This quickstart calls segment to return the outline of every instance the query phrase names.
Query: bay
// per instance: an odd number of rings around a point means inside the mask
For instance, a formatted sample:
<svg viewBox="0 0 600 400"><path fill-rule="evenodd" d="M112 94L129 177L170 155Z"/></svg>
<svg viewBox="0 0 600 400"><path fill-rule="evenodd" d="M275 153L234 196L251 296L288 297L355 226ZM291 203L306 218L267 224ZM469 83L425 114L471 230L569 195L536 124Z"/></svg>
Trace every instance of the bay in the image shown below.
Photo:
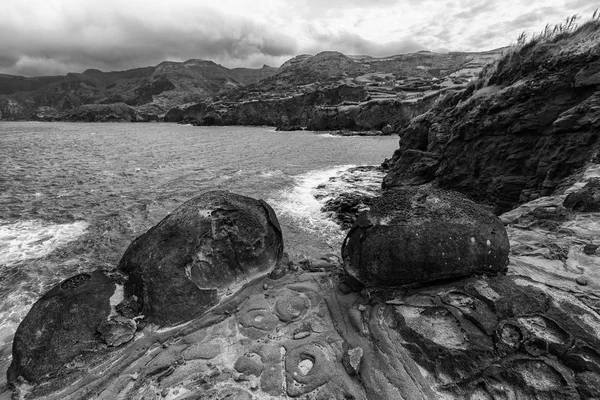
<svg viewBox="0 0 600 400"><path fill-rule="evenodd" d="M286 251L294 258L313 257L328 252L337 253L344 233L319 209L331 193L322 193L319 201L315 196L322 184L353 166L379 164L397 148L397 137L342 137L306 131L278 132L268 127L197 127L173 124L1 122L0 127L0 368L10 361L10 347L15 329L35 300L51 286L76 273L115 266L131 241L157 223L180 204L207 190L225 190L265 200L275 209L283 229ZM329 185L329 191L344 190L343 186Z"/></svg>

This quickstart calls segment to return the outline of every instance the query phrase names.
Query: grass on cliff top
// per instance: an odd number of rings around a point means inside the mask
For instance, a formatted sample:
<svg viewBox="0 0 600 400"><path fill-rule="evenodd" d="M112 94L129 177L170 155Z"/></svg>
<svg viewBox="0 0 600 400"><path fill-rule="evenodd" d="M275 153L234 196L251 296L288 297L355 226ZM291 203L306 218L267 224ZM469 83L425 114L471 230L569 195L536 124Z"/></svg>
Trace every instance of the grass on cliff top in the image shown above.
<svg viewBox="0 0 600 400"><path fill-rule="evenodd" d="M546 25L545 29L538 34L530 37L524 32L519 36L516 43L509 47L499 59L483 68L477 80L471 82L475 90L491 84L502 84L514 79L518 79L525 73L535 70L543 63L553 63L557 60L580 56L585 54L594 55L600 54L600 11L596 9L591 19L580 25L579 22L580 16L576 14L567 18L561 23L554 26Z"/></svg>

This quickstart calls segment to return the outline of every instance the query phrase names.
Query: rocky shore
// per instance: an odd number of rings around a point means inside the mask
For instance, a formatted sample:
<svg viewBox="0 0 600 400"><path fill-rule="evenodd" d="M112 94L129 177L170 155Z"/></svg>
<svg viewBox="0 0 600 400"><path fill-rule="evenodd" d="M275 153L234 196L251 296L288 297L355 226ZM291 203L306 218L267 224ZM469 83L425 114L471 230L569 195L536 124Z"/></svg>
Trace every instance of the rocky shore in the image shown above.
<svg viewBox="0 0 600 400"><path fill-rule="evenodd" d="M495 64L488 66L479 79L463 91L451 92L439 99L431 110L416 118L402 131L400 144L390 162L390 171L384 180L384 187L389 188L405 184L419 184L429 182L465 193L477 201L495 205L496 212L505 212L521 203L552 194L563 180L585 164L596 153L600 129L600 57L598 21L592 21L573 33L533 42L514 49Z"/></svg>
<svg viewBox="0 0 600 400"><path fill-rule="evenodd" d="M7 373L8 386L0 398L47 399L288 399L600 399L600 172L599 151L600 23L597 19L571 31L539 38L514 49L482 73L479 80L463 91L449 92L427 113L414 119L401 133L400 148L379 168L366 167L350 171L340 179L356 180L356 191L327 199L325 206L348 231L340 253L307 260L290 260L284 251L284 239L275 213L266 202L223 191L206 192L184 204L132 243L114 269L90 271L64 280L38 300L15 333L12 363ZM287 67L305 63L308 57L299 57ZM210 105L197 105L194 112L205 113ZM336 54L337 64L355 66ZM376 183L385 172L382 188Z"/></svg>
<svg viewBox="0 0 600 400"><path fill-rule="evenodd" d="M225 192L209 192L186 203L130 245L116 269L73 276L52 289L36 303L17 331L8 379L15 397L26 398L67 399L159 398L176 399L215 398L257 399L290 398L420 399L498 397L500 392L517 398L547 398L576 399L597 397L600 378L600 277L595 267L600 260L598 212L563 206L567 198L588 198L600 174L599 165L590 165L563 194L537 199L499 217L459 195L426 186L384 192L354 225L342 249L343 263L334 258L300 261L286 259L276 217L266 203Z"/></svg>

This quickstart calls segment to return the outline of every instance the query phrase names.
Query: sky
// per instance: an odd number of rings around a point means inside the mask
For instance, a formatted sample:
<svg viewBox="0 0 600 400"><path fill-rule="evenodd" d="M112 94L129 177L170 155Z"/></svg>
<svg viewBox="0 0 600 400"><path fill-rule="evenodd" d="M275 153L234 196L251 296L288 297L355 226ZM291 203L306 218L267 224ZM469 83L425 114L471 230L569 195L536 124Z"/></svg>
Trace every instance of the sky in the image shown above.
<svg viewBox="0 0 600 400"><path fill-rule="evenodd" d="M583 20L590 18L600 3L595 0L271 0L13 0L0 0L0 73L29 76L48 75L63 75L69 72L82 72L89 68L111 71L154 65L166 60L177 61L200 58L214 61L229 68L240 67L258 68L264 65L277 66L298 54L313 54L327 50L380 57L423 50L439 52L456 51L482 51L503 47L515 42L520 33L538 33L548 24L555 24L574 14L579 14Z"/></svg>

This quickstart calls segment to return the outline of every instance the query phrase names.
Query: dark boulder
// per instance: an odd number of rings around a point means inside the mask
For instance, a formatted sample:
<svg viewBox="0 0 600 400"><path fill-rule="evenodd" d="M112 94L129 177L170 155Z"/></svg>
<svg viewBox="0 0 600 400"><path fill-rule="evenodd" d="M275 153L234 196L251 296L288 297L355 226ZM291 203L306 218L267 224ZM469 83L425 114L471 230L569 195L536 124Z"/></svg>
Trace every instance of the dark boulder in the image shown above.
<svg viewBox="0 0 600 400"><path fill-rule="evenodd" d="M392 135L394 132L394 130L392 126L388 124L381 129L383 135Z"/></svg>
<svg viewBox="0 0 600 400"><path fill-rule="evenodd" d="M489 211L457 193L424 186L420 187L404 187L384 193L380 198L376 198L370 210L361 214L345 239L342 250L345 270L349 276L368 286L395 286L468 276L477 273L493 273L505 271L508 263L509 244L506 231L501 221Z"/></svg>
<svg viewBox="0 0 600 400"><path fill-rule="evenodd" d="M593 178L581 189L577 192L571 193L566 197L563 204L566 208L573 209L577 211L588 212L595 212L600 211L600 178Z"/></svg>
<svg viewBox="0 0 600 400"><path fill-rule="evenodd" d="M35 382L84 368L86 360L107 346L96 330L111 317L111 297L117 293L117 284L100 270L89 274L85 273L74 276L55 286L35 303L16 331L12 354L13 359L7 374L7 382L13 382L19 375L31 382ZM133 332L135 332L135 322L127 320L134 324ZM120 344L128 340L122 340Z"/></svg>
<svg viewBox="0 0 600 400"><path fill-rule="evenodd" d="M322 212L328 213L333 216L335 221L340 225L343 230L350 229L356 220L359 213L369 208L372 203L373 197L357 192L344 192L331 199L327 200L321 209Z"/></svg>
<svg viewBox="0 0 600 400"><path fill-rule="evenodd" d="M224 191L212 191L203 194L185 203L131 244L120 261L118 268L130 276L126 288L127 293L137 297L144 314L150 322L163 325L172 325L190 320L217 303L225 292L235 290L237 286L270 271L280 260L283 250L282 234L277 218L269 205L262 201Z"/></svg>

